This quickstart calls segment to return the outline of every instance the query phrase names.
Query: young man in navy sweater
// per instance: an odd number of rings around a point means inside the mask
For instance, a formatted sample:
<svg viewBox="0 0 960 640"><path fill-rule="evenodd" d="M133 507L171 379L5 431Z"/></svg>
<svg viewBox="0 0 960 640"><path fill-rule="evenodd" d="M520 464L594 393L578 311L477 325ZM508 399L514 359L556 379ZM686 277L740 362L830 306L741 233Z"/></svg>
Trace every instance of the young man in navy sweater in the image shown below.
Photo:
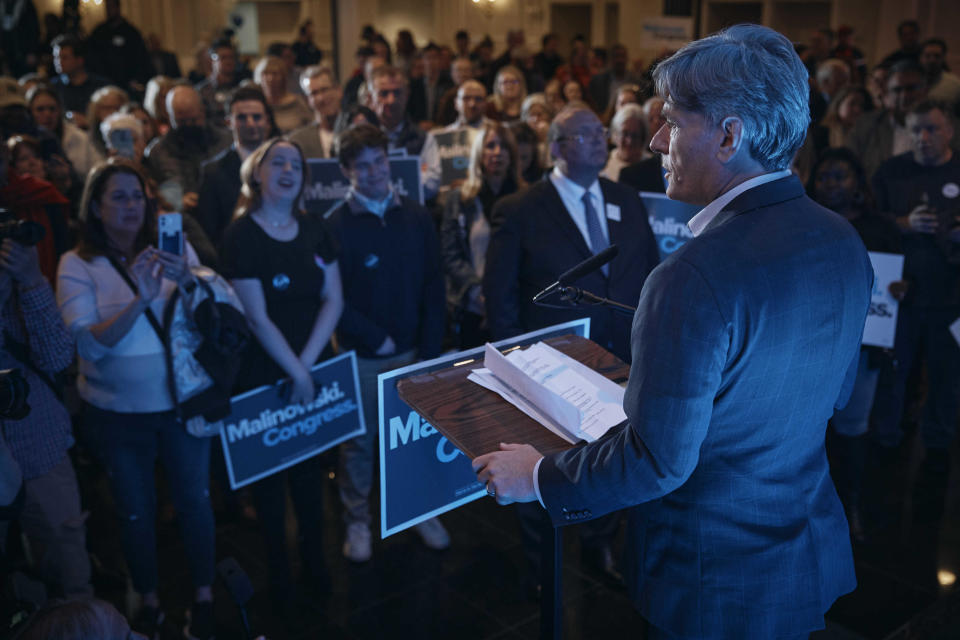
<svg viewBox="0 0 960 640"><path fill-rule="evenodd" d="M351 187L344 203L328 214L327 221L340 246L339 262L346 306L336 332L342 350L356 350L367 433L341 445L339 482L346 526L344 556L356 562L365 562L371 555L369 494L372 486L374 444L378 430L377 375L418 360L436 357L440 352L444 328L445 294L437 238L430 214L422 205L396 194L391 186L387 137L376 127L362 123L345 131L337 138L338 158ZM430 519L415 527L429 548L442 549L449 546L449 536L437 519Z"/></svg>

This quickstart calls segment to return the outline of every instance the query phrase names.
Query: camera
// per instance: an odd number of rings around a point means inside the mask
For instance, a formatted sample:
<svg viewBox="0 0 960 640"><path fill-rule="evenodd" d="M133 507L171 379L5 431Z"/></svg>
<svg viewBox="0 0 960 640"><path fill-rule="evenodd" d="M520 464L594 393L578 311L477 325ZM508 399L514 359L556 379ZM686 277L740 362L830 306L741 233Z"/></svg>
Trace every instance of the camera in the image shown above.
<svg viewBox="0 0 960 640"><path fill-rule="evenodd" d="M0 370L0 419L21 420L31 412L27 401L30 389L29 385L19 369Z"/></svg>
<svg viewBox="0 0 960 640"><path fill-rule="evenodd" d="M6 209L0 208L0 241L9 237L23 246L28 247L36 245L44 238L46 231L42 224L34 221L17 219L11 212Z"/></svg>

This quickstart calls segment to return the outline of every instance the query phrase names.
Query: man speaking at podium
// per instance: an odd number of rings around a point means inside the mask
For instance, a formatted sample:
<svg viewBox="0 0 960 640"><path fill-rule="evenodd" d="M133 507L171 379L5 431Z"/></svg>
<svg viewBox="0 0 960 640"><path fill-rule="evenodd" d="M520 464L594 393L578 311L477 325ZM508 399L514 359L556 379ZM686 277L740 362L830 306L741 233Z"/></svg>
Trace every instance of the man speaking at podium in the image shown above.
<svg viewBox="0 0 960 640"><path fill-rule="evenodd" d="M651 625L651 637L761 639L804 637L824 625L823 614L839 596L856 588L846 520L829 473L824 446L825 427L835 408L845 404L852 386L874 276L867 254L854 229L839 216L811 202L789 167L809 124L807 72L786 37L757 25L739 25L688 45L654 69L654 78L666 121L650 144L662 156L671 198L705 206L689 224L695 237L656 268L644 285L631 331L632 366L623 404L628 419L597 442L544 458L529 445L509 444L473 460L478 476L500 503L540 500L556 526L587 520L631 505L625 571L633 601Z"/></svg>

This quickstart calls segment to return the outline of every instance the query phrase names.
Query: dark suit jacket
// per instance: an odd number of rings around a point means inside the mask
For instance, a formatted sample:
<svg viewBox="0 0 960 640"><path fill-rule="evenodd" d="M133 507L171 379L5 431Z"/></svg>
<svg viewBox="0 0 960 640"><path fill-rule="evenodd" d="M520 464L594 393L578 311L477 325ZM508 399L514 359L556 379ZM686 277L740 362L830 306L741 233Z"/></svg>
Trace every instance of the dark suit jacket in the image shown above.
<svg viewBox="0 0 960 640"><path fill-rule="evenodd" d="M859 346L870 299L873 273L865 248L850 223L808 199L799 180L792 176L748 190L736 198L702 233L672 254L648 277L633 324L631 373L623 404L628 420L597 442L543 459L538 478L542 498L556 526L631 507L625 572L635 604L653 625L683 638L771 638L798 635L823 627L823 614L837 598L856 587L847 523L829 473L824 447L825 428L836 407L845 405L855 378Z"/></svg>
<svg viewBox="0 0 960 640"><path fill-rule="evenodd" d="M621 169L618 181L637 190L658 193L665 193L665 188L660 155L656 154L652 157L630 165Z"/></svg>
<svg viewBox="0 0 960 640"><path fill-rule="evenodd" d="M419 155L424 145L426 138L426 133L413 121L408 117L399 132L395 137L391 137L391 132L384 131L389 140L389 149L392 150L401 148L405 149L408 155Z"/></svg>
<svg viewBox="0 0 960 640"><path fill-rule="evenodd" d="M543 179L523 192L502 198L493 209L491 220L492 231L482 283L489 327L494 339L502 339L533 330L587 316L591 317L590 338L625 360L629 360L629 317L606 309L581 307L568 310L546 308L534 305L531 300L536 293L551 284L560 274L593 255L549 178ZM601 177L600 184L605 204L617 205L620 210L620 222L607 218L610 242L619 246L619 254L611 263L608 277L598 270L584 277L575 284L598 295L632 306L637 303L645 279L658 261L658 252L645 210L636 192ZM547 301L563 305L556 297Z"/></svg>
<svg viewBox="0 0 960 640"><path fill-rule="evenodd" d="M173 129L153 141L146 147L143 163L150 177L161 186L168 180L177 180L184 192L199 192L203 164L213 158L232 145L232 136L229 131L209 124L204 130L203 139L186 145Z"/></svg>
<svg viewBox="0 0 960 640"><path fill-rule="evenodd" d="M290 140L297 143L300 147L303 154L306 159L315 158L327 158L320 140L318 128L320 127L320 123L314 122L298 129L289 134Z"/></svg>
<svg viewBox="0 0 960 640"><path fill-rule="evenodd" d="M223 232L232 220L242 184L240 177L241 159L232 146L202 165L202 177L198 197L198 204L195 215L210 240L215 246L219 246Z"/></svg>
<svg viewBox="0 0 960 640"><path fill-rule="evenodd" d="M181 78L182 74L177 57L173 52L164 50L158 50L150 53L150 57L157 75L164 75L173 78Z"/></svg>
<svg viewBox="0 0 960 640"><path fill-rule="evenodd" d="M436 94L432 111L428 109L427 92L429 88L425 77L413 79L410 83L410 94L407 107L407 112L414 122L420 122L426 120L435 121L436 112L444 93L454 85L448 77L440 76L436 88Z"/></svg>

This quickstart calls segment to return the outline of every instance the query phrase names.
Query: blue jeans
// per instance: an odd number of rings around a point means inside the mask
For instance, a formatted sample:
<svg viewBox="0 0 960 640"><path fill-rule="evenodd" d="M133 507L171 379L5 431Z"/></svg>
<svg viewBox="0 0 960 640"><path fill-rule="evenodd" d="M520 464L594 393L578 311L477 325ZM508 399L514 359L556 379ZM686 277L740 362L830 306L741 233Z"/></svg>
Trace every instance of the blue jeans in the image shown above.
<svg viewBox="0 0 960 640"><path fill-rule="evenodd" d="M175 419L173 412L123 414L104 410L87 405L83 419L96 444L97 452L107 470L121 525L121 541L135 590L141 594L156 591L158 583L155 466L158 456L163 464L173 503L175 507L194 586L199 587L211 585L214 579L214 520L209 498L210 439L191 436Z"/></svg>
<svg viewBox="0 0 960 640"><path fill-rule="evenodd" d="M892 367L887 367L881 375L873 411L873 438L884 447L898 446L902 437L901 425L907 381L911 368L918 356L926 359L928 392L924 403L919 427L926 448L947 449L955 436L960 397L957 392L960 381L960 349L947 328L960 314L960 309L921 309L905 306L900 309L894 349L895 362Z"/></svg>

